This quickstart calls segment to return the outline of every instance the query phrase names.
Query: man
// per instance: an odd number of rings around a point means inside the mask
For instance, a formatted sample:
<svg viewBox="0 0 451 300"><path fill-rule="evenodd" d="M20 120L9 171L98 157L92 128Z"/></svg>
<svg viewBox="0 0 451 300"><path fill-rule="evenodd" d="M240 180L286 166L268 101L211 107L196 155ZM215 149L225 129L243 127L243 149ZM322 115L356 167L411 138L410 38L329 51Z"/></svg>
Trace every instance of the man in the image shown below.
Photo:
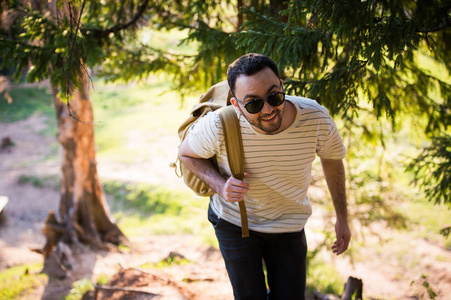
<svg viewBox="0 0 451 300"><path fill-rule="evenodd" d="M320 157L326 180L334 205L337 217L335 228L337 238L332 247L333 253L340 254L347 250L351 235L347 220L344 167L342 161L346 151L335 124L326 109L313 100L285 95L277 67L271 59L261 54L246 54L231 64L227 73L228 83L233 95L231 101L239 117L244 151L245 181L232 178L228 165L221 122L217 112L209 113L198 121L180 146L179 157L186 166L217 193L211 197L208 217L214 228L233 289L235 299L276 299L283 300L304 299L306 274L306 258L307 246L303 227L312 211L307 191L311 177L311 166L316 154ZM238 202L245 200L251 237L242 238L239 207ZM219 173L212 165L208 159L217 154ZM266 268L269 293L266 287L263 263Z"/></svg>

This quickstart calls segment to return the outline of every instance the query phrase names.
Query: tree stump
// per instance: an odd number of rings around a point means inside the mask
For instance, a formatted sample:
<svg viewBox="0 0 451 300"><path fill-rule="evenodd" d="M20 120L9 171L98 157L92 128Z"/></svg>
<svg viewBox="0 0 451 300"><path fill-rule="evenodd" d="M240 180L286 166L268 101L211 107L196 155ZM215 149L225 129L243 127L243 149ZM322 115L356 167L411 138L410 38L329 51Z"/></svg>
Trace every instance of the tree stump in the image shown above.
<svg viewBox="0 0 451 300"><path fill-rule="evenodd" d="M341 298L343 300L351 300L353 295L355 295L353 299L362 299L362 296L363 284L362 280L357 278L351 277L349 277L347 283L345 284L344 293Z"/></svg>
<svg viewBox="0 0 451 300"><path fill-rule="evenodd" d="M318 300L351 300L354 295L354 299L358 299L362 300L362 296L363 284L362 280L357 278L351 277L349 277L347 282L344 286L344 291L342 296L341 297L331 294L321 294L320 292L316 291L313 292L313 299Z"/></svg>

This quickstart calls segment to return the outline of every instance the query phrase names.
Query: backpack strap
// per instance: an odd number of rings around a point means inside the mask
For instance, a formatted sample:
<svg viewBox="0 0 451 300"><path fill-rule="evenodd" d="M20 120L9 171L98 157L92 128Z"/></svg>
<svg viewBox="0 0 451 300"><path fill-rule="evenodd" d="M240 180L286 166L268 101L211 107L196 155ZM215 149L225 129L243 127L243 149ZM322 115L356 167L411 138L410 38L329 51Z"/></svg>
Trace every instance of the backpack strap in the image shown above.
<svg viewBox="0 0 451 300"><path fill-rule="evenodd" d="M239 121L233 106L230 105L220 109L221 120L224 133L227 156L230 169L234 178L241 180L244 180L244 154ZM241 217L242 237L249 237L248 220L244 200L239 202L240 213Z"/></svg>

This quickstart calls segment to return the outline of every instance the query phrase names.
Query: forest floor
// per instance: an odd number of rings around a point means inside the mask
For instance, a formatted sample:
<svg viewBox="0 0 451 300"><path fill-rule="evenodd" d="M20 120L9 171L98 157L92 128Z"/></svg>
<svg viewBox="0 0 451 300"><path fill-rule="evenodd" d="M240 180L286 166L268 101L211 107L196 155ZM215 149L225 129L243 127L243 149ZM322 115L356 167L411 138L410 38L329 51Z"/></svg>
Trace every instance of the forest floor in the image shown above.
<svg viewBox="0 0 451 300"><path fill-rule="evenodd" d="M130 251L122 253L91 253L78 263L85 274L73 274L74 278L95 278L101 274L114 276L109 285L131 287L149 292L145 294L135 294L134 299L171 299L232 299L232 293L220 253L217 249L204 244L191 235L144 235L145 237L130 237L133 246ZM55 137L38 134L46 128L45 116L36 114L24 120L12 123L0 123L0 139L9 137L15 145L0 151L0 196L9 196L9 201L4 210L4 222L0 227L0 271L16 265L43 261L43 257L30 249L41 248L45 242L42 232L43 222L49 210L58 211L59 194L57 189L49 187L38 187L20 180L22 175L51 176L59 174L59 156ZM427 299L424 286L425 281L437 294L437 299L448 299L451 294L451 252L434 242L418 238L401 242L406 249L396 252L397 243L390 242L387 247L375 249L372 245L380 243L378 239L367 236L368 247L359 246L357 256L352 263L349 257L333 258L324 254L326 260L335 266L345 282L349 275L363 279L364 298L391 299L420 299L422 294ZM169 150L166 158L159 157L145 163L121 165L111 161L99 159L98 164L100 179L125 179L129 181L142 181L154 184L166 183L176 188L184 188L182 181L173 175L173 170L168 167L169 162L174 160L178 139L174 137L167 140ZM24 295L24 299L59 299L70 291L70 281L50 280L47 284L38 288L28 295ZM138 267L149 262L157 262L170 256L182 256L192 262L162 269L143 270ZM320 216L313 216L307 228L308 241L315 242L314 226L321 226ZM396 241L402 234L384 228L384 237ZM101 299L119 299L103 292ZM158 170L157 174L144 170Z"/></svg>

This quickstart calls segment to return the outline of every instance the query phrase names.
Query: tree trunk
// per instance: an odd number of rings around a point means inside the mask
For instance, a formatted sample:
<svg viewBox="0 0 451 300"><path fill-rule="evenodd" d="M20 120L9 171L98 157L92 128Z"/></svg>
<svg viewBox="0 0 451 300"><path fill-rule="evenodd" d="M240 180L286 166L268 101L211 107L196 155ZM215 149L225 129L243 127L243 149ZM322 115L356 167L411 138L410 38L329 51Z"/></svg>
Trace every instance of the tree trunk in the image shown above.
<svg viewBox="0 0 451 300"><path fill-rule="evenodd" d="M271 13L273 16L274 17L279 18L282 22L287 23L288 21L288 15L280 15L280 11L285 10L287 9L287 5L285 1L283 0L270 0Z"/></svg>
<svg viewBox="0 0 451 300"><path fill-rule="evenodd" d="M243 15L241 11L241 10L243 6L243 0L237 0L237 15L238 21L235 28L236 32L239 32L243 23Z"/></svg>
<svg viewBox="0 0 451 300"><path fill-rule="evenodd" d="M59 242L69 245L73 249L77 249L80 244L87 244L96 248L109 249L111 244L118 245L122 243L127 243L127 239L111 218L108 206L105 200L102 187L98 178L95 154L93 119L93 113L89 95L89 80L83 71L82 87L73 93L73 98L70 102L71 110L75 117L69 115L68 106L58 98L58 87L52 86L58 126L57 138L61 146L62 154L62 167L59 214L56 218L54 213L50 212L43 230L47 240L43 250L44 257L49 258L53 251L58 252Z"/></svg>

